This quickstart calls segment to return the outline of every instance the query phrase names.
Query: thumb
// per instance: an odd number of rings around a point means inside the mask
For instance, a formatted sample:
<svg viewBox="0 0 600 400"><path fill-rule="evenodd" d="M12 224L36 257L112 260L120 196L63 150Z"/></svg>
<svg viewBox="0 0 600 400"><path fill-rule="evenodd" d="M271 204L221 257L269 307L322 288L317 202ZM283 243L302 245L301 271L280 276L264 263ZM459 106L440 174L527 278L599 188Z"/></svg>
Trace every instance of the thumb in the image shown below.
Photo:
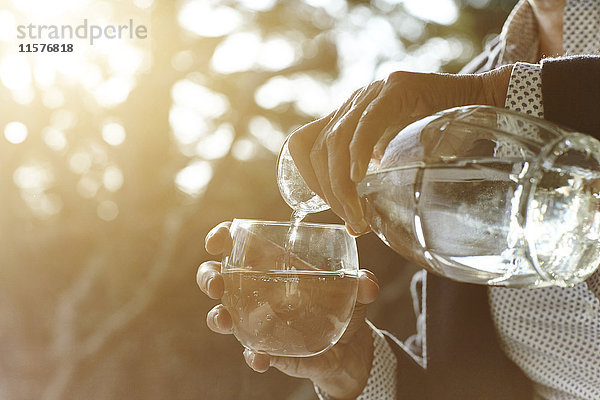
<svg viewBox="0 0 600 400"><path fill-rule="evenodd" d="M369 304L373 302L377 299L379 292L379 286L378 281L375 275L369 270L361 269L358 275L358 285L357 302L361 304Z"/></svg>

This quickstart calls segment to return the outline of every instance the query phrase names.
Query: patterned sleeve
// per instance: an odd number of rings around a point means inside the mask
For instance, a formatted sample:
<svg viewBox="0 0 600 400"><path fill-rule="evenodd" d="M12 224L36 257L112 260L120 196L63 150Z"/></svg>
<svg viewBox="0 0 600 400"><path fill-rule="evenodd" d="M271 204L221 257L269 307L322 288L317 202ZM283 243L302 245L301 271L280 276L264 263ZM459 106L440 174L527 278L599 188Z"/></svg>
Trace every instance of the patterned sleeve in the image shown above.
<svg viewBox="0 0 600 400"><path fill-rule="evenodd" d="M517 62L513 68L511 75L505 102L505 107L508 109L525 113L538 118L543 118L544 114L542 96L542 83L541 66L538 64L532 64Z"/></svg>
<svg viewBox="0 0 600 400"><path fill-rule="evenodd" d="M396 400L397 370L397 362L394 354L383 334L367 320L368 325L371 326L374 343L374 351L373 362L370 375L367 383L362 393L358 396L356 400ZM315 389L320 400L334 400L331 397L315 385Z"/></svg>

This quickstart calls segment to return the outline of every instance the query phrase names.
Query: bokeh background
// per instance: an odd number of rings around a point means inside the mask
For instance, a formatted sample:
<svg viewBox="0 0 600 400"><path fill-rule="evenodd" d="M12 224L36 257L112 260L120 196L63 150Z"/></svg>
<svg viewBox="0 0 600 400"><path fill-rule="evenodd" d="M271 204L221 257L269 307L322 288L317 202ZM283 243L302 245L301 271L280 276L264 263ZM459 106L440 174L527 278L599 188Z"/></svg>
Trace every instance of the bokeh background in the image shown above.
<svg viewBox="0 0 600 400"><path fill-rule="evenodd" d="M194 283L197 265L210 258L203 249L203 238L214 224L234 217L288 219L290 211L279 196L275 179L276 153L288 132L330 111L355 89L396 69L456 72L498 31L515 0L121 0L0 0L0 400L108 399L272 399L307 400L315 398L311 384L273 371L258 375L246 367L236 339L211 333L204 324L206 312L217 303L203 296ZM380 300L370 309L370 319L405 339L413 330L414 322L406 285L414 268L383 246L374 236L359 239L361 263L377 272L383 288ZM77 40L73 54L18 54L18 44L33 42L16 40L16 24L80 24L84 18L96 24L132 20L151 28L148 40L103 40L91 46ZM328 212L310 218L315 221L339 221Z"/></svg>

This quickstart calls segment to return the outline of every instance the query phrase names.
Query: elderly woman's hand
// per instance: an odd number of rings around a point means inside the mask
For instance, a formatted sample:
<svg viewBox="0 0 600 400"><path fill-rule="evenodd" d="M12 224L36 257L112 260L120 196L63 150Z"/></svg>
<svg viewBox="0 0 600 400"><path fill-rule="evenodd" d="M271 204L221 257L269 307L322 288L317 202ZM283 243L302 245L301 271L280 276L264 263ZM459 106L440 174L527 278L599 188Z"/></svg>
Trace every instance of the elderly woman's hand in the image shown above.
<svg viewBox="0 0 600 400"><path fill-rule="evenodd" d="M310 379L329 395L338 398L353 398L361 393L369 377L373 354L372 332L366 322L366 305L374 301L378 295L379 287L374 274L366 270L359 270L359 276L357 301L351 321L344 334L332 348L323 353L313 357L282 357L252 352L246 349L244 355L247 364L256 371L264 372L271 366L291 376ZM197 282L200 289L212 299L220 299L224 293L224 284L219 262L207 261L200 265L197 272ZM232 245L229 230L231 223L225 222L218 225L210 231L205 240L206 251L214 255L229 252ZM232 317L224 305L220 304L209 311L206 319L208 327L217 333L232 334Z"/></svg>
<svg viewBox="0 0 600 400"><path fill-rule="evenodd" d="M355 185L364 178L371 158L380 159L388 144L398 131L410 123L441 110L457 106L476 104L503 106L513 65L509 65L483 74L463 75L428 73L394 72L385 80L378 81L358 90L340 107L328 116L301 127L290 136L288 144L291 156L309 187L329 204L334 212L342 218L355 234L363 233L368 230Z"/></svg>

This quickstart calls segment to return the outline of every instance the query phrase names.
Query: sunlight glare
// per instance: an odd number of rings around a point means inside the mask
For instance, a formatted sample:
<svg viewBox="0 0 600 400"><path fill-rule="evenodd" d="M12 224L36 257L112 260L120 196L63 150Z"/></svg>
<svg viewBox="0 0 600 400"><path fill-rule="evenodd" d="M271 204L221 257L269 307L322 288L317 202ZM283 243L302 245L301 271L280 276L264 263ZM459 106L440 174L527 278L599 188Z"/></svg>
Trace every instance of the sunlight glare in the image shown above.
<svg viewBox="0 0 600 400"><path fill-rule="evenodd" d="M288 39L280 36L273 36L268 38L263 42L257 32L240 32L228 36L216 49L211 60L211 66L215 71L225 74L250 70L256 66L268 70L280 70L289 67L297 60L299 51Z"/></svg>
<svg viewBox="0 0 600 400"><path fill-rule="evenodd" d="M346 0L304 0L304 2L314 7L318 7L322 8L330 15L335 17L339 17L344 14L347 10L348 6Z"/></svg>
<svg viewBox="0 0 600 400"><path fill-rule="evenodd" d="M406 9L410 14L427 21L445 25L450 25L456 21L458 17L458 8L453 0L405 0L404 3Z"/></svg>
<svg viewBox="0 0 600 400"><path fill-rule="evenodd" d="M32 87L27 87L29 88L17 90L13 90L11 94L14 101L18 104L24 105L28 105L32 103L34 101L35 97L35 92Z"/></svg>
<svg viewBox="0 0 600 400"><path fill-rule="evenodd" d="M59 213L63 205L61 198L57 195L52 193L39 193L27 190L21 190L21 196L31 211L39 218L45 219L50 217Z"/></svg>
<svg viewBox="0 0 600 400"><path fill-rule="evenodd" d="M225 156L229 150L233 141L235 133L232 125L228 123L224 123L219 126L216 131L198 141L196 148L196 154L200 157L206 160L212 160L221 158Z"/></svg>
<svg viewBox="0 0 600 400"><path fill-rule="evenodd" d="M255 100L259 106L265 109L273 109L284 103L292 102L295 96L292 92L293 88L293 85L290 79L282 76L275 76L266 82L255 91Z"/></svg>
<svg viewBox="0 0 600 400"><path fill-rule="evenodd" d="M286 135L281 130L276 128L271 121L262 116L254 116L249 123L249 130L252 136L254 136L259 142L263 146L273 153L278 154L282 146Z"/></svg>
<svg viewBox="0 0 600 400"><path fill-rule="evenodd" d="M426 23L420 19L408 14L400 13L395 13L390 20L395 29L402 38L412 42L419 40L425 32Z"/></svg>
<svg viewBox="0 0 600 400"><path fill-rule="evenodd" d="M257 64L265 69L274 71L281 70L290 66L296 61L297 57L296 50L290 41L282 37L271 37L262 43L257 58Z"/></svg>
<svg viewBox="0 0 600 400"><path fill-rule="evenodd" d="M155 0L133 0L134 4L139 8L144 9L150 8L153 5L154 1Z"/></svg>
<svg viewBox="0 0 600 400"><path fill-rule="evenodd" d="M191 69L194 63L194 53L189 50L185 50L179 52L172 57L171 64L175 70L183 72Z"/></svg>
<svg viewBox="0 0 600 400"><path fill-rule="evenodd" d="M221 116L229 109L229 102L226 96L211 90L188 79L177 81L173 86L171 92L173 100L176 105L192 109L201 115L206 118L213 118Z"/></svg>
<svg viewBox="0 0 600 400"><path fill-rule="evenodd" d="M475 8L481 9L489 5L489 4L491 0L467 0L468 4Z"/></svg>
<svg viewBox="0 0 600 400"><path fill-rule="evenodd" d="M142 69L144 58L144 52L138 47L124 43L119 46L111 46L108 59L109 61L109 66L112 73L124 75L135 75L136 72Z"/></svg>
<svg viewBox="0 0 600 400"><path fill-rule="evenodd" d="M82 70L83 74L82 72L79 76L79 80L84 87L89 91L90 91L97 87L102 81L102 76L103 74L101 68L94 64L89 64L84 68Z"/></svg>
<svg viewBox="0 0 600 400"><path fill-rule="evenodd" d="M106 189L112 192L118 191L123 185L124 181L124 177L122 172L120 168L114 165L112 165L107 167L104 171L103 176L103 184Z"/></svg>
<svg viewBox="0 0 600 400"><path fill-rule="evenodd" d="M52 113L51 118L51 123L54 128L61 130L65 130L74 126L77 122L77 118L75 114L71 111L67 109L60 109Z"/></svg>
<svg viewBox="0 0 600 400"><path fill-rule="evenodd" d="M195 142L206 134L209 128L205 119L197 112L190 108L181 106L174 104L169 111L169 123L176 139L180 144L185 145L191 144Z"/></svg>
<svg viewBox="0 0 600 400"><path fill-rule="evenodd" d="M0 64L0 78L4 86L12 90L21 90L29 88L31 84L31 70L29 62L25 56L21 54L11 54L6 56L5 56Z"/></svg>
<svg viewBox="0 0 600 400"><path fill-rule="evenodd" d="M464 44L459 38L446 38L434 37L429 39L421 46L402 60L401 65L394 67L411 71L418 72L439 71L444 63L457 59L462 59L466 61L469 56L473 54L473 48Z"/></svg>
<svg viewBox="0 0 600 400"><path fill-rule="evenodd" d="M307 115L314 116L322 116L328 114L331 110L333 105L330 91L326 83L313 78L308 75L301 74L293 78L296 106L298 110Z"/></svg>
<svg viewBox="0 0 600 400"><path fill-rule="evenodd" d="M187 194L194 197L201 195L212 178L213 172L210 162L206 161L195 161L178 172L175 178L175 183L178 189Z"/></svg>
<svg viewBox="0 0 600 400"><path fill-rule="evenodd" d="M257 11L268 11L272 9L276 4L277 0L238 0L238 3L243 7L250 10Z"/></svg>
<svg viewBox="0 0 600 400"><path fill-rule="evenodd" d="M50 87L55 84L56 76L56 69L52 68L49 68L47 64L38 64L34 66L34 73L33 73L35 81L37 85L43 88Z"/></svg>
<svg viewBox="0 0 600 400"><path fill-rule="evenodd" d="M112 108L124 102L128 97L134 85L132 80L130 78L123 76L114 76L109 79L101 83L93 92L93 93L98 104L104 108Z"/></svg>
<svg viewBox="0 0 600 400"><path fill-rule="evenodd" d="M88 152L84 151L77 151L70 157L69 162L70 169L74 172L78 174L83 174L88 173L92 165L92 157Z"/></svg>
<svg viewBox="0 0 600 400"><path fill-rule="evenodd" d="M81 197L88 199L95 197L100 187L100 183L94 178L86 175L82 177L79 181L77 185L77 191Z"/></svg>
<svg viewBox="0 0 600 400"><path fill-rule="evenodd" d="M289 77L277 76L272 78L256 90L255 95L255 99L258 105L266 109L273 109L285 103L293 102L300 111L308 115L315 116L321 116L327 114L331 109L333 105L331 98L331 94L328 88L328 84L306 74L296 74Z"/></svg>
<svg viewBox="0 0 600 400"><path fill-rule="evenodd" d="M248 161L255 157L257 151L256 146L251 140L245 139L238 139L233 145L232 150L232 154L237 160L244 161Z"/></svg>
<svg viewBox="0 0 600 400"><path fill-rule="evenodd" d="M92 0L55 0L51 1L45 0L12 0L13 4L24 13L31 16L50 17L55 16L78 9L81 9L87 5Z"/></svg>
<svg viewBox="0 0 600 400"><path fill-rule="evenodd" d="M13 174L13 181L20 189L36 193L40 193L49 188L54 181L54 177L50 169L38 164L28 164L18 167Z"/></svg>
<svg viewBox="0 0 600 400"><path fill-rule="evenodd" d="M66 147L67 143L66 137L62 131L51 127L47 127L42 131L42 135L43 139L47 146L53 150L57 151L61 151Z"/></svg>
<svg viewBox="0 0 600 400"><path fill-rule="evenodd" d="M42 101L45 107L51 109L55 109L63 106L65 100L64 96L62 92L56 88L52 88L43 94Z"/></svg>
<svg viewBox="0 0 600 400"><path fill-rule="evenodd" d="M7 123L4 129L4 136L7 141L13 144L19 144L25 141L28 135L28 130L26 125L20 122L16 121L11 122Z"/></svg>
<svg viewBox="0 0 600 400"><path fill-rule="evenodd" d="M230 35L222 42L218 46L214 52L211 62L211 67L216 71L220 73L227 74L237 72L250 70L254 66L260 50L261 44L260 38L258 34L253 32L242 32Z"/></svg>
<svg viewBox="0 0 600 400"><path fill-rule="evenodd" d="M102 137L105 142L113 146L118 146L123 143L126 137L126 133L124 128L121 124L114 122L105 123L102 128Z"/></svg>
<svg viewBox="0 0 600 400"><path fill-rule="evenodd" d="M15 35L16 31L16 21L13 14L11 12L4 10L0 10L0 40L9 42L14 40Z"/></svg>
<svg viewBox="0 0 600 400"><path fill-rule="evenodd" d="M101 201L97 207L97 216L101 219L108 222L112 221L116 219L119 213L118 205L114 202L110 200Z"/></svg>
<svg viewBox="0 0 600 400"><path fill-rule="evenodd" d="M243 21L242 16L239 12L230 7L212 5L210 1L204 0L187 0L178 12L178 21L181 26L189 31L201 36L208 37L217 37L229 34L239 27L240 27Z"/></svg>

